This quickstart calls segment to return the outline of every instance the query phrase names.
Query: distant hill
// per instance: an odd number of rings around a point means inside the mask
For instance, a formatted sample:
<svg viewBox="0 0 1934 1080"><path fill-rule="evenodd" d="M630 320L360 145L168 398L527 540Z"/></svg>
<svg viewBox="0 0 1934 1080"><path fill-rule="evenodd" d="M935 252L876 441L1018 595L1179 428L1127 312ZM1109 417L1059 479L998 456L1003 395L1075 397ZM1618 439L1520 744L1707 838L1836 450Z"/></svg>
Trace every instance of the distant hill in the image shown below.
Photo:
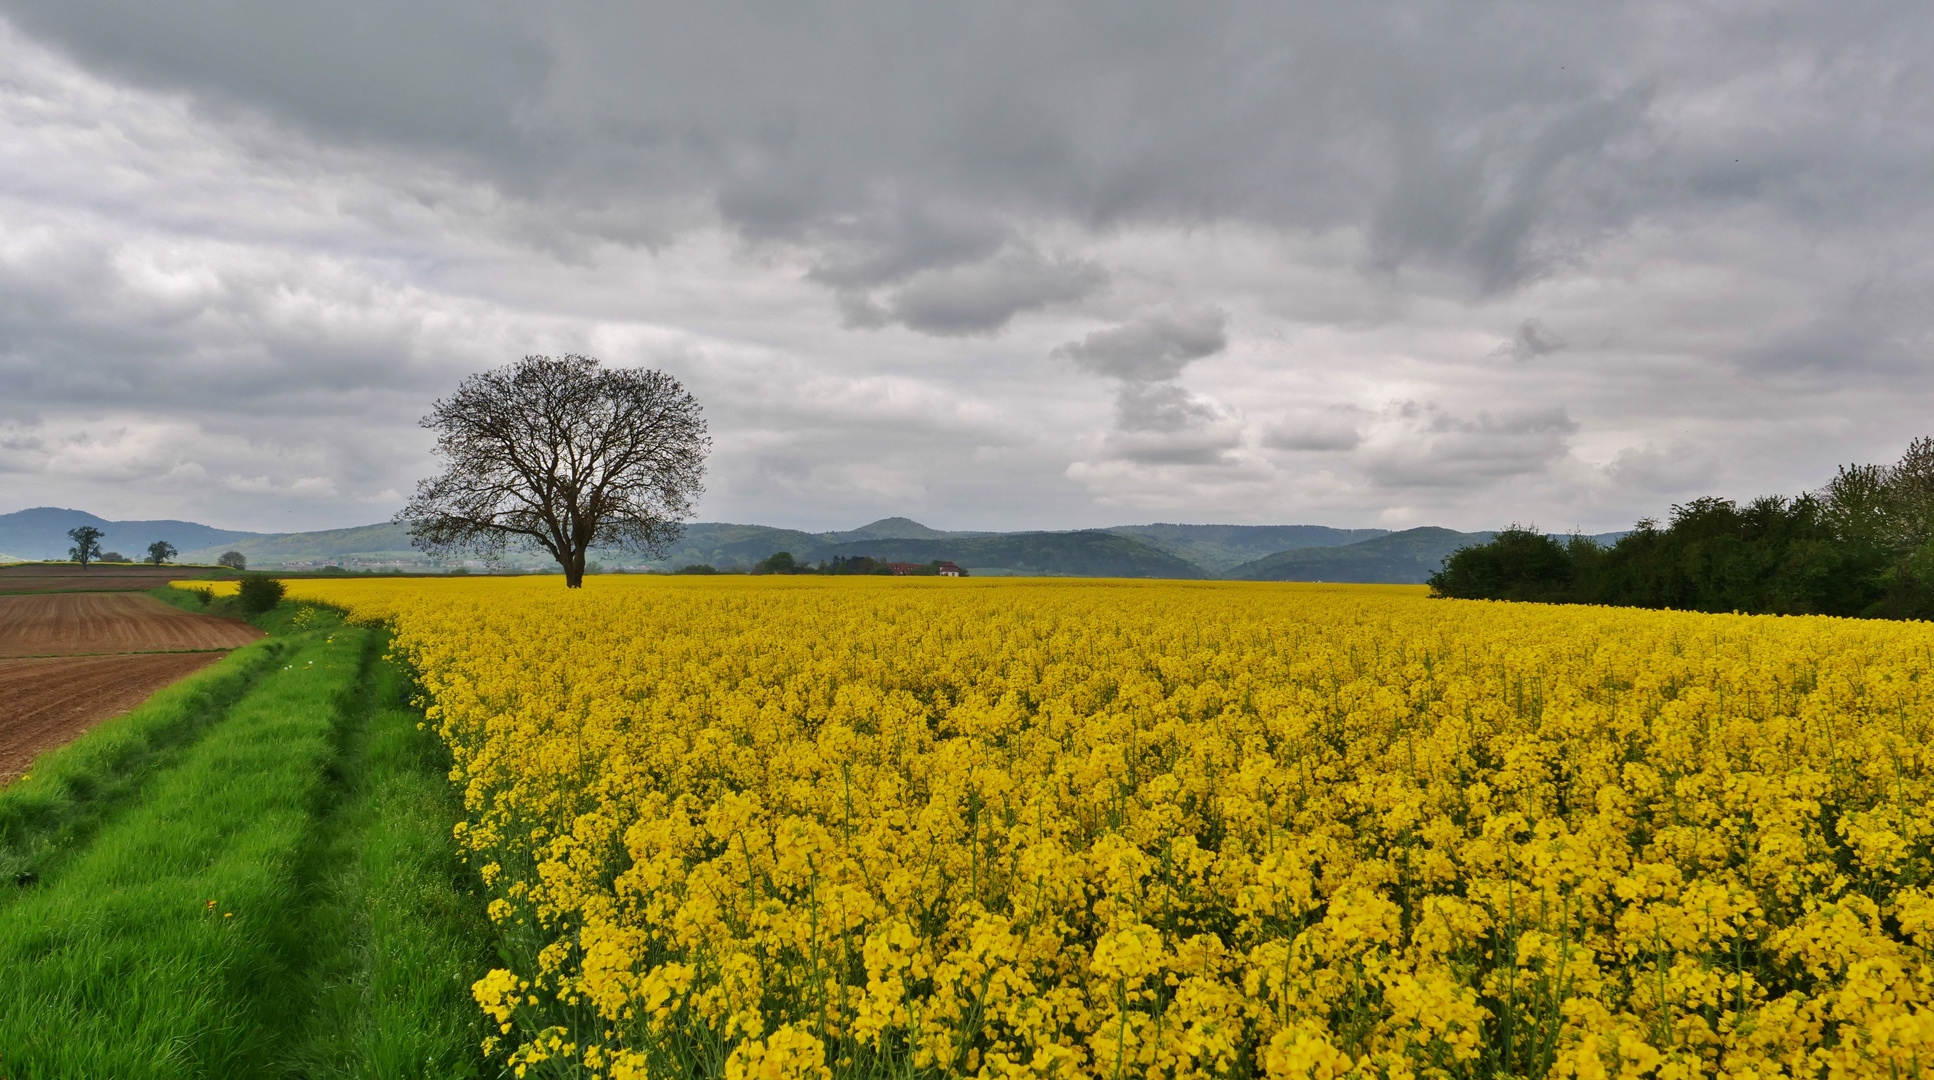
<svg viewBox="0 0 1934 1080"><path fill-rule="evenodd" d="M904 517L892 517L879 520L852 530L813 534L825 543L842 543L863 540L890 539L948 539L1000 535L995 533L973 531L953 532L933 529L920 523Z"/></svg>
<svg viewBox="0 0 1934 1080"><path fill-rule="evenodd" d="M686 525L680 538L671 545L666 558L654 561L653 566L669 569L695 564L710 565L720 569L745 568L779 551L788 551L801 559L828 544L820 534L764 526L721 523L692 523ZM632 555L628 561L637 561Z"/></svg>
<svg viewBox="0 0 1934 1080"><path fill-rule="evenodd" d="M781 550L807 563L860 554L887 561L924 562L946 558L968 567L1047 575L1393 582L1422 582L1452 549L1488 540L1492 534L1425 528L1392 533L1376 529L1355 530L1303 525L1267 526L1156 524L1119 526L1103 530L1006 533L938 530L904 517L891 517L850 530L815 532L725 522L689 522L663 558L647 560L622 551L594 551L591 557L605 566L667 570L696 563L741 570ZM0 550L24 558L65 558L66 529L83 522L137 536L145 529L177 545L183 562L213 562L224 550L240 550L256 568L303 568L319 566L426 568L455 561L432 559L410 545L406 526L388 522L356 528L272 535L213 529L187 522L109 522L81 512L43 509L0 516ZM50 528L59 540L57 550L20 544L8 524L31 524L44 537ZM511 551L502 562L510 568L537 569L553 565L545 554ZM146 549L146 539L118 548L131 557ZM169 536L160 526L173 527L175 536L201 538L199 545ZM1621 532L1595 536L1602 544L1615 541Z"/></svg>
<svg viewBox="0 0 1934 1080"><path fill-rule="evenodd" d="M0 515L0 549L21 560L65 560L72 543L66 532L85 524L103 530L102 550L117 551L137 560L145 554L148 545L158 540L170 542L180 553L229 543L264 534L215 528L197 523L174 520L109 520L81 511L50 507L40 507Z"/></svg>
<svg viewBox="0 0 1934 1080"><path fill-rule="evenodd" d="M864 556L887 562L927 562L937 559L950 560L969 568L996 568L1054 576L1199 579L1210 576L1203 569L1158 547L1144 539L1101 530L1027 533L928 540L859 540L812 551L811 560Z"/></svg>
<svg viewBox="0 0 1934 1080"><path fill-rule="evenodd" d="M1421 584L1440 568L1444 558L1460 547L1489 541L1493 532L1464 533L1438 527L1420 527L1342 546L1298 549L1280 552L1233 568L1223 576L1232 579L1266 581L1313 581Z"/></svg>
<svg viewBox="0 0 1934 1080"><path fill-rule="evenodd" d="M211 563L228 550L240 551L252 566L312 566L330 563L342 565L428 565L432 562L422 552L412 548L405 526L387 523L345 529L268 535L254 534L243 539L221 542L192 551L183 551L181 561Z"/></svg>
<svg viewBox="0 0 1934 1080"><path fill-rule="evenodd" d="M1272 526L1220 525L1194 525L1159 523L1147 525L1117 526L1105 531L1138 537L1213 574L1221 574L1250 561L1285 550L1344 545L1388 534L1388 529L1342 529L1304 525Z"/></svg>
<svg viewBox="0 0 1934 1080"><path fill-rule="evenodd" d="M746 568L778 551L787 550L801 558L816 558L818 552L844 542L882 538L927 539L990 534L942 532L904 518L887 518L851 531L818 533L756 525L708 522L688 523L662 559L649 560L624 551L594 550L590 557L608 567L619 566L671 569L690 564L706 564L721 568ZM226 550L239 550L253 567L315 566L333 564L355 567L371 565L427 566L458 561L453 559L432 559L411 545L406 525L382 523L354 528L274 535L251 534L249 538L182 553L184 561L211 562ZM519 568L551 566L549 555L512 550L505 555L503 565Z"/></svg>

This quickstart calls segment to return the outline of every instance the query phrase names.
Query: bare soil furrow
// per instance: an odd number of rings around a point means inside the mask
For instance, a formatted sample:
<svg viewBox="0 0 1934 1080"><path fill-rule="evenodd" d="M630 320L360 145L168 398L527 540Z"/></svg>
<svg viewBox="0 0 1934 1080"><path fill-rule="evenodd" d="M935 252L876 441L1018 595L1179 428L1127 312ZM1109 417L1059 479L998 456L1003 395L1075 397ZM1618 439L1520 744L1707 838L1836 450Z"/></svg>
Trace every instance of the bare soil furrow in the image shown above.
<svg viewBox="0 0 1934 1080"><path fill-rule="evenodd" d="M94 654L233 649L261 637L261 632L244 622L182 611L140 594L103 592L0 595L0 658L59 656Z"/></svg>
<svg viewBox="0 0 1934 1080"><path fill-rule="evenodd" d="M37 754L72 740L94 724L129 710L160 688L221 659L223 652L203 652L18 659L0 659L0 784L21 774Z"/></svg>

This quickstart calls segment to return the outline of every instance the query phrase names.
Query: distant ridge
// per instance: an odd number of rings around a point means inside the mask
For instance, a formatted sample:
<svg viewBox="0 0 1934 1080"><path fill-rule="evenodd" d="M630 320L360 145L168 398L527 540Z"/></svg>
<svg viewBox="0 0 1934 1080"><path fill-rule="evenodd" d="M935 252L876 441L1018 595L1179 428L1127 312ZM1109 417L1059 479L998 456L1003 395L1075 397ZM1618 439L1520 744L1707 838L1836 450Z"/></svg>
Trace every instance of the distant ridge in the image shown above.
<svg viewBox="0 0 1934 1080"><path fill-rule="evenodd" d="M1487 541L1493 534L1426 527L1396 532L1308 525L1201 525L1158 523L1086 530L999 532L936 529L897 515L848 530L813 532L750 524L690 522L661 559L644 560L625 552L593 552L592 558L608 567L668 570L695 563L742 570L781 550L808 564L854 555L907 563L946 559L971 568L1022 574L1195 579L1220 577L1241 580L1420 583L1439 568L1444 557L1461 546ZM41 508L0 516L0 550L24 559L65 557L67 527L90 522L114 535L143 535L145 529L177 545L183 563L211 563L226 550L240 550L254 568L305 568L331 564L355 567L454 565L455 559L433 559L411 546L406 525L388 522L346 529L280 534L220 530L188 522L112 522L78 511ZM542 553L509 552L503 563L513 569L543 569L552 565ZM52 531L58 546L28 547L8 538ZM148 540L127 540L117 549L134 557L145 550ZM1593 537L1604 544L1623 534L1611 533ZM202 543L184 543L162 529Z"/></svg>
<svg viewBox="0 0 1934 1080"><path fill-rule="evenodd" d="M1116 526L1106 531L1139 537L1214 574L1221 574L1247 562L1282 551L1310 547L1327 547L1353 543L1388 534L1386 529L1340 529L1308 525L1264 526L1242 525L1192 525L1161 523L1148 525Z"/></svg>
<svg viewBox="0 0 1934 1080"><path fill-rule="evenodd" d="M1282 551L1231 569L1225 576L1232 579L1263 581L1312 581L1422 584L1441 567L1444 558L1461 547L1488 542L1493 532L1465 533L1437 527L1419 527L1341 546Z"/></svg>
<svg viewBox="0 0 1934 1080"><path fill-rule="evenodd" d="M1056 576L1197 579L1211 576L1200 567L1139 538L1102 530L1011 534L929 540L861 540L814 551L812 559L865 556L881 561L925 563L937 559L950 560L970 568L996 568L1030 574Z"/></svg>
<svg viewBox="0 0 1934 1080"><path fill-rule="evenodd" d="M228 550L241 551L251 567L293 564L318 565L331 562L365 564L401 563L426 565L430 562L422 552L412 549L406 526L390 522L354 528L283 534L252 534L243 539L223 541L194 551L183 551L181 561L211 563Z"/></svg>
<svg viewBox="0 0 1934 1080"><path fill-rule="evenodd" d="M175 520L109 520L82 511L51 507L38 507L0 515L0 550L10 553L17 561L64 560L72 543L66 532L86 524L102 530L102 550L116 551L139 560L153 541L166 541L182 552L264 535L245 531L219 529L197 523Z"/></svg>

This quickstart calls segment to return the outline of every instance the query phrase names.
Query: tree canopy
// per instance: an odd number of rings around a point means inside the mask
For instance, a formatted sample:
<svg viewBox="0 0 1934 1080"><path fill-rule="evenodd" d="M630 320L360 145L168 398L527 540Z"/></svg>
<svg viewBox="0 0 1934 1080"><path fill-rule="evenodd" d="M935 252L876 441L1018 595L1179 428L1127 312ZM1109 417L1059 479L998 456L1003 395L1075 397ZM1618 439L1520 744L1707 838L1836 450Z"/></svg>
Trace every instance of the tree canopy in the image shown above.
<svg viewBox="0 0 1934 1080"><path fill-rule="evenodd" d="M69 530L67 534L74 543L69 552L69 559L85 567L91 562L99 559L102 554L100 541L104 534L99 528L89 525L82 525Z"/></svg>
<svg viewBox="0 0 1934 1080"><path fill-rule="evenodd" d="M656 370L603 368L594 357L568 355L558 358L535 356L467 378L451 397L437 401L421 425L437 433L436 452L446 465L442 474L422 481L397 520L408 523L414 546L431 553L469 552L493 562L511 545L544 550L559 562L569 587L580 587L589 550L596 545L659 554L678 534L698 495L710 442L698 403L673 377Z"/></svg>
<svg viewBox="0 0 1934 1080"><path fill-rule="evenodd" d="M1896 465L1845 465L1821 491L1793 497L1767 496L1744 503L1706 496L1672 507L1667 524L1648 519L1610 546L1579 536L1564 543L1531 529L1512 527L1489 542L1455 551L1430 583L1435 594L1446 597L1588 603L1704 611L1918 618L1934 617L1934 439L1917 439Z"/></svg>

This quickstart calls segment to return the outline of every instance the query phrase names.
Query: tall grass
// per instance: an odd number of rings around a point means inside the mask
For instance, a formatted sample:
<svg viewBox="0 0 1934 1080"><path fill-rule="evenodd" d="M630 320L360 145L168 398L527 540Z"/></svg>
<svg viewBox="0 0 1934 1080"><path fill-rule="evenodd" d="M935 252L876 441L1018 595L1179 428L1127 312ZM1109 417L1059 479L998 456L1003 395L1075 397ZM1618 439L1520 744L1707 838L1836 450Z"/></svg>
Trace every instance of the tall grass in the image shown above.
<svg viewBox="0 0 1934 1080"><path fill-rule="evenodd" d="M471 1076L484 1072L469 984L484 971L490 935L457 867L449 829L458 812L435 738L418 729L398 673L382 660L379 632L342 625L331 611L286 605L259 620L279 636L238 652L201 682L238 690L224 710L210 685L177 688L201 704L200 736L140 754L113 748L187 725L165 694L144 707L173 724L129 716L40 761L19 794L10 787L0 805L43 809L15 814L40 878L31 888L0 882L0 1078L303 1076ZM47 809L48 790L67 791L66 777L135 775L110 799L76 796ZM146 763L132 772L87 763L138 759Z"/></svg>
<svg viewBox="0 0 1934 1080"><path fill-rule="evenodd" d="M462 1078L488 1075L479 1048L487 1032L469 988L492 964L494 934L452 840L451 824L462 816L461 800L448 781L449 752L409 706L410 686L397 666L373 663L358 698L367 722L351 727L343 752L348 796L313 854L312 867L318 898L314 921L317 940L326 942L309 974L313 1007L287 1058L290 1067L306 1077Z"/></svg>

